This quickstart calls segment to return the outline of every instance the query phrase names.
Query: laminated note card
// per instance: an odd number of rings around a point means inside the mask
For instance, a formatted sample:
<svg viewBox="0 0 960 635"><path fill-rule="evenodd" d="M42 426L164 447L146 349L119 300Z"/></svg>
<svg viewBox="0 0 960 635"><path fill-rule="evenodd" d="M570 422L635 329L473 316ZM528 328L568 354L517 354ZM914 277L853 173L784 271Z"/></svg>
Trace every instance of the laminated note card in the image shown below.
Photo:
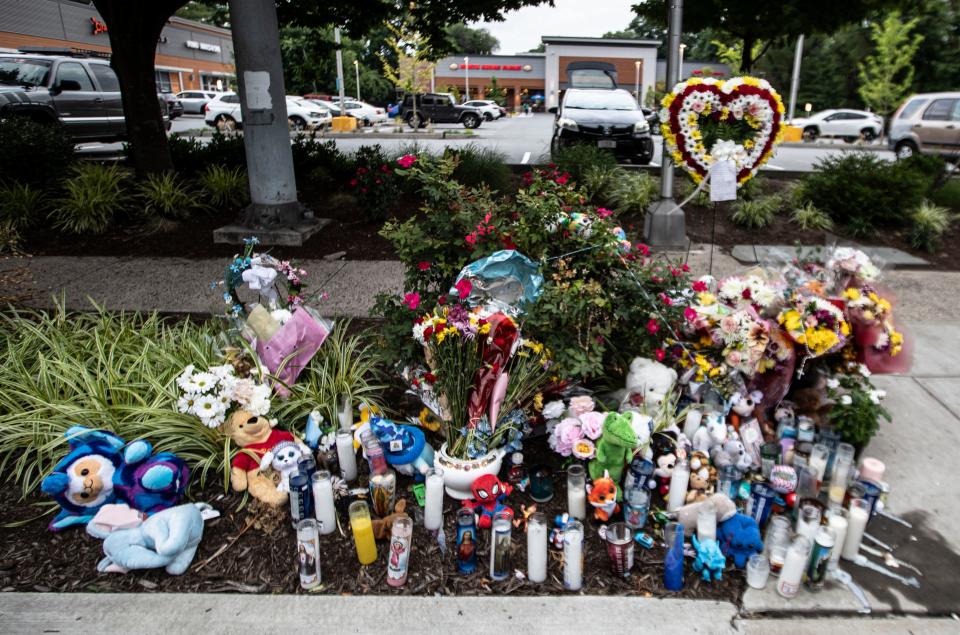
<svg viewBox="0 0 960 635"><path fill-rule="evenodd" d="M714 162L711 166L710 179L710 198L711 202L719 202L723 201L736 200L737 196L736 192L737 188L736 180L737 172L735 162L728 160Z"/></svg>

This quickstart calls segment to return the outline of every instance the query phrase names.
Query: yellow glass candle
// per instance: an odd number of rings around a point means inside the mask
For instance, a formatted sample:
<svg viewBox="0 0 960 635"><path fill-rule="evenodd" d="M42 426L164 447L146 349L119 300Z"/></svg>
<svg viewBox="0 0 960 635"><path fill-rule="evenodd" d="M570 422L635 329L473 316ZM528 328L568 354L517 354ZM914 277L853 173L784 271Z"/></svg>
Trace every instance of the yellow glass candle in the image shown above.
<svg viewBox="0 0 960 635"><path fill-rule="evenodd" d="M363 565L369 565L377 560L377 552L369 509L365 501L356 501L349 506L350 523L354 537L359 562Z"/></svg>

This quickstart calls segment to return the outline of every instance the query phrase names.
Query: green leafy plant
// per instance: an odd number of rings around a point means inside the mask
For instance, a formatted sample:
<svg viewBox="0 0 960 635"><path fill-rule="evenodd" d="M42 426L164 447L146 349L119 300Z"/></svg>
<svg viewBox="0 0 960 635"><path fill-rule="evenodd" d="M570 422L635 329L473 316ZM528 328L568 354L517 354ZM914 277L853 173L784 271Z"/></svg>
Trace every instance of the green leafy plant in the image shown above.
<svg viewBox="0 0 960 635"><path fill-rule="evenodd" d="M949 230L955 216L946 208L936 205L928 201L924 200L913 213L911 217L910 238L912 246L932 253L939 249L942 241L942 236Z"/></svg>
<svg viewBox="0 0 960 635"><path fill-rule="evenodd" d="M168 139L173 164L175 169L179 174L190 177L200 173L208 163L206 146L195 137L186 137L176 134L171 134Z"/></svg>
<svg viewBox="0 0 960 635"><path fill-rule="evenodd" d="M444 153L456 156L459 161L452 177L467 187L478 187L484 185L496 192L506 193L511 190L513 175L506 163L506 158L504 154L494 149L470 144L464 147L448 148Z"/></svg>
<svg viewBox="0 0 960 635"><path fill-rule="evenodd" d="M63 434L73 424L110 431L130 441L146 437L158 451L173 451L190 464L194 481L202 485L209 472L229 475L229 444L219 431L204 427L197 418L176 412L176 378L187 364L210 365L218 359L219 340L213 328L188 321L172 322L155 315L111 313L97 306L95 311L72 314L60 303L52 312L16 310L0 315L0 344L5 352L5 361L0 370L0 468L25 494L31 492L68 449Z"/></svg>
<svg viewBox="0 0 960 635"><path fill-rule="evenodd" d="M781 203L778 197L771 196L752 200L740 199L733 204L733 212L731 216L732 221L738 225L750 229L757 229L767 227L773 222Z"/></svg>
<svg viewBox="0 0 960 635"><path fill-rule="evenodd" d="M394 170L395 166L385 155L380 145L360 146L355 155L356 171L349 183L365 218L370 221L380 221L389 217L396 204L400 190Z"/></svg>
<svg viewBox="0 0 960 635"><path fill-rule="evenodd" d="M75 160L75 145L56 123L39 123L24 117L15 116L0 119L0 177L38 188L53 187L66 177Z"/></svg>
<svg viewBox="0 0 960 635"><path fill-rule="evenodd" d="M594 144L576 144L558 148L552 151L551 156L553 166L560 173L567 173L572 180L579 184L583 183L587 170L593 167L613 168L617 165L615 157L608 151L600 149Z"/></svg>
<svg viewBox="0 0 960 635"><path fill-rule="evenodd" d="M245 205L249 199L249 188L246 172L240 167L229 168L217 165L210 165L200 175L198 181L204 192L207 199L211 205L221 208L236 209Z"/></svg>
<svg viewBox="0 0 960 635"><path fill-rule="evenodd" d="M615 166L605 165L597 165L588 167L583 176L581 186L592 202L605 206L613 206L611 195L615 185L620 178L624 176L624 171Z"/></svg>
<svg viewBox="0 0 960 635"><path fill-rule="evenodd" d="M54 228L68 234L101 233L106 230L117 214L127 206L129 198L124 186L126 173L116 165L102 165L90 163L81 163L73 168L74 175L63 183L64 194L55 201L51 215Z"/></svg>
<svg viewBox="0 0 960 635"><path fill-rule="evenodd" d="M791 221L802 229L808 231L815 230L830 231L833 227L833 221L830 216L818 209L812 203L808 202L807 203L794 209L791 215Z"/></svg>
<svg viewBox="0 0 960 635"><path fill-rule="evenodd" d="M659 184L646 172L631 172L621 171L620 175L613 181L611 189L610 202L619 213L632 214L644 215L659 193Z"/></svg>
<svg viewBox="0 0 960 635"><path fill-rule="evenodd" d="M227 167L240 167L246 170L246 156L243 136L238 134L226 134L216 131L211 137L209 142L204 146L204 165L215 164Z"/></svg>
<svg viewBox="0 0 960 635"><path fill-rule="evenodd" d="M12 254L14 255L18 254L21 240L20 234L15 227L7 223L0 223L0 255Z"/></svg>
<svg viewBox="0 0 960 635"><path fill-rule="evenodd" d="M309 134L298 134L291 143L295 171L299 184L316 189L323 186L313 182L312 176L314 172L321 169L334 181L339 185L349 179L353 169L353 161L345 154L339 150L333 140L317 140L315 131Z"/></svg>
<svg viewBox="0 0 960 635"><path fill-rule="evenodd" d="M798 195L801 203L810 203L832 217L836 222L846 224L854 235L869 236L882 226L903 225L908 221L910 211L918 207L931 182L931 177L925 173L920 162L892 162L879 158L875 153L856 152L824 158L816 164L816 171L802 178Z"/></svg>
<svg viewBox="0 0 960 635"><path fill-rule="evenodd" d="M26 183L22 183L15 181L0 182L0 223L16 229L30 228L42 215L46 207L46 200L43 191Z"/></svg>
<svg viewBox="0 0 960 635"><path fill-rule="evenodd" d="M171 172L156 174L150 174L137 186L137 192L143 203L145 212L158 215L164 218L177 218L182 219L189 218L192 211L202 207L202 204L188 186Z"/></svg>
<svg viewBox="0 0 960 635"><path fill-rule="evenodd" d="M861 446L866 445L879 429L881 419L891 422L891 416L881 403L885 393L874 388L868 378L858 374L839 374L834 379L836 383L828 389L828 395L834 403L827 418L845 442Z"/></svg>
<svg viewBox="0 0 960 635"><path fill-rule="evenodd" d="M292 423L303 422L311 411L317 410L329 424L337 425L339 402L346 397L354 404L365 403L381 411L385 408L381 398L386 387L380 380L378 366L380 359L376 348L364 334L350 334L350 321L343 321L338 323L296 383L290 387L291 393L289 398L279 404L276 413L281 420Z"/></svg>

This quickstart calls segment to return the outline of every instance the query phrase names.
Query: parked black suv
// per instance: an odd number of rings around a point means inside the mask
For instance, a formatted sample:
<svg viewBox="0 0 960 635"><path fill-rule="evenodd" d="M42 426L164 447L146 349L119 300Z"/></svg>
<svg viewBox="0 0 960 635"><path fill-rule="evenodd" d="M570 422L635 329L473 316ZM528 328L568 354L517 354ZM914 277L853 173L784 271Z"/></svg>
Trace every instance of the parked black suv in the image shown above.
<svg viewBox="0 0 960 635"><path fill-rule="evenodd" d="M119 81L106 59L84 57L72 55L66 50L66 54L20 53L0 54L0 118L23 116L42 123L59 123L70 138L78 142L97 141L112 141L125 138L126 130ZM167 128L170 127L167 105L158 95Z"/></svg>
<svg viewBox="0 0 960 635"><path fill-rule="evenodd" d="M556 117L551 145L551 151L573 144L589 144L611 151L617 158L648 165L653 156L654 148L648 121L630 93L621 89L584 89L570 88L565 91L560 107L548 108Z"/></svg>
<svg viewBox="0 0 960 635"><path fill-rule="evenodd" d="M461 123L465 128L472 129L479 127L483 118L481 111L477 108L456 104L453 96L448 93L428 93L416 96L416 112L414 112L413 103L414 95L407 95L402 104L400 114L401 119L413 128L423 128L428 122L437 123Z"/></svg>

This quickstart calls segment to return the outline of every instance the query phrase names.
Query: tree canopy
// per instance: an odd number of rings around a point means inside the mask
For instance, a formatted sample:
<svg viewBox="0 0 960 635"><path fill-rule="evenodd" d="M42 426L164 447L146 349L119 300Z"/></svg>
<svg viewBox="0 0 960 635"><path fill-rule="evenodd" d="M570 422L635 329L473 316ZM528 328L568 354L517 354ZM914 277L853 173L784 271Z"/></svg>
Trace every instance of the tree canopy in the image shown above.
<svg viewBox="0 0 960 635"><path fill-rule="evenodd" d="M471 28L462 23L447 26L447 35L451 42L451 47L454 53L459 53L477 55L489 55L494 53L500 46L499 40L484 28Z"/></svg>
<svg viewBox="0 0 960 635"><path fill-rule="evenodd" d="M742 54L741 67L742 72L751 72L755 64L771 46L802 34L831 33L841 27L861 20L878 10L893 4L892 0L791 0L772 2L768 0L685 0L683 15L683 32L696 32L713 29L740 41ZM632 8L644 23L653 27L666 28L668 15L668 0L644 0ZM764 43L758 50L753 47L759 40Z"/></svg>

